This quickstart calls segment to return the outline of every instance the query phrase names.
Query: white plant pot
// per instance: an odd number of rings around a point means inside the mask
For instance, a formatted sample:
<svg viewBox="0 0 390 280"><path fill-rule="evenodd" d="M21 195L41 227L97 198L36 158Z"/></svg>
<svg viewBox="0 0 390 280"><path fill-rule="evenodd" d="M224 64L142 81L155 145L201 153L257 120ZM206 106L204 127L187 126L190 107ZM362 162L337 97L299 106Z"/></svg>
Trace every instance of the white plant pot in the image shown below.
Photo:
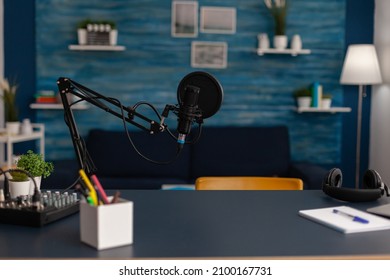
<svg viewBox="0 0 390 280"><path fill-rule="evenodd" d="M40 190L41 183L42 177L43 176L37 176L39 177L34 177L34 179L37 185L38 190ZM34 194L34 190L35 188L34 183L30 177L30 187L29 194L32 195Z"/></svg>
<svg viewBox="0 0 390 280"><path fill-rule="evenodd" d="M298 97L297 99L297 103L299 108L306 108L311 107L312 99L311 97Z"/></svg>
<svg viewBox="0 0 390 280"><path fill-rule="evenodd" d="M325 109L329 109L330 108L332 103L332 99L326 98L327 99L322 99L321 102L321 108Z"/></svg>
<svg viewBox="0 0 390 280"><path fill-rule="evenodd" d="M109 36L109 44L112 45L117 45L118 34L118 30L116 29L114 29L110 31Z"/></svg>
<svg viewBox="0 0 390 280"><path fill-rule="evenodd" d="M15 181L9 180L9 189L11 197L12 198L16 198L19 196L26 196L30 194L30 181L24 181L18 182L20 181Z"/></svg>
<svg viewBox="0 0 390 280"><path fill-rule="evenodd" d="M20 131L20 122L6 122L6 130L8 134L13 135L18 135Z"/></svg>
<svg viewBox="0 0 390 280"><path fill-rule="evenodd" d="M288 43L288 39L286 35L275 35L273 39L274 48L280 50L285 49L287 47Z"/></svg>
<svg viewBox="0 0 390 280"><path fill-rule="evenodd" d="M84 29L80 28L77 30L78 38L78 44L81 45L86 45L87 43L87 29Z"/></svg>

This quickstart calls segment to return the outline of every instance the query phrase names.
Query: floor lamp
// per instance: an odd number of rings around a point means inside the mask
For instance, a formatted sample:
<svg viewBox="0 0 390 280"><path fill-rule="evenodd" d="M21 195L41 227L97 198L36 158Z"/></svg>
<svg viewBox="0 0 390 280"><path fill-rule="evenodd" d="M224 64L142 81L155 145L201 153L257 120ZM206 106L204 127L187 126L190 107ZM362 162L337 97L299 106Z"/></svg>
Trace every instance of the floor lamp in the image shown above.
<svg viewBox="0 0 390 280"><path fill-rule="evenodd" d="M350 45L347 51L341 75L340 82L341 84L350 85L358 85L359 87L357 118L356 158L355 181L355 188L359 188L360 166L360 154L361 134L362 106L363 98L366 94L366 85L381 84L382 80L377 55L374 45L364 44L357 45Z"/></svg>

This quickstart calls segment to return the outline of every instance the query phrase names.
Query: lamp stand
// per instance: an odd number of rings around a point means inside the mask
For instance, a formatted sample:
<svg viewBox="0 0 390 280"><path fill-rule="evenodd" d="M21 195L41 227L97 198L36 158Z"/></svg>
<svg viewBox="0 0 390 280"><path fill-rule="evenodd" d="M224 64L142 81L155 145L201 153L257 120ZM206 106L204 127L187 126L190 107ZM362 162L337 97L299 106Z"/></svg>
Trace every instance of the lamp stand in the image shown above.
<svg viewBox="0 0 390 280"><path fill-rule="evenodd" d="M362 114L362 105L363 97L367 96L365 95L366 86L364 85L359 85L358 107L357 118L357 129L356 150L356 158L355 179L355 188L357 189L359 188L360 170L360 156L361 138L361 134Z"/></svg>

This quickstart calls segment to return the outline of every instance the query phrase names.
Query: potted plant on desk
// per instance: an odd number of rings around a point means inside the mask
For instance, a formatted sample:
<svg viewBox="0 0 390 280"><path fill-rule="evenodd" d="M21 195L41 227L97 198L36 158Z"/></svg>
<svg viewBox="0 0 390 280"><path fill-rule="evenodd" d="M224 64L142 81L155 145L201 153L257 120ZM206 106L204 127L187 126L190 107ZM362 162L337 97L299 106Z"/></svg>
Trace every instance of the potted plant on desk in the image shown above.
<svg viewBox="0 0 390 280"><path fill-rule="evenodd" d="M11 197L11 198L15 198L19 196L25 196L30 194L30 182L29 178L27 174L21 171L18 171L18 169L14 169L16 170L10 171L11 178L9 180L9 190Z"/></svg>
<svg viewBox="0 0 390 280"><path fill-rule="evenodd" d="M35 178L36 183L39 190L41 182L42 177L46 178L51 175L54 170L53 163L44 161L42 154L38 154L33 152L32 150L28 150L26 154L21 154L16 162L17 168L23 169L31 174ZM33 194L34 190L34 185L32 181L31 183L30 194Z"/></svg>

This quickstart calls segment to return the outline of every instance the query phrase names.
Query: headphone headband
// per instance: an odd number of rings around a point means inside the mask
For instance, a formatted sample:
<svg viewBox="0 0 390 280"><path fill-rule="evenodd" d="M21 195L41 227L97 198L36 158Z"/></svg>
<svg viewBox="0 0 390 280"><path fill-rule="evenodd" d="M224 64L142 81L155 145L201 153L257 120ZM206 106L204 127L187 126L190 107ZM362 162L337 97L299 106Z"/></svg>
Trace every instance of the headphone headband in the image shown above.
<svg viewBox="0 0 390 280"><path fill-rule="evenodd" d="M363 181L364 183L364 188L360 189L344 188L341 187L342 183L342 175L341 170L337 168L332 168L327 174L324 178L322 186L323 192L328 195L332 197L343 201L354 202L364 202L376 200L380 198L386 192L387 196L389 196L387 186L383 182L378 172L374 170L368 170L365 172Z"/></svg>

